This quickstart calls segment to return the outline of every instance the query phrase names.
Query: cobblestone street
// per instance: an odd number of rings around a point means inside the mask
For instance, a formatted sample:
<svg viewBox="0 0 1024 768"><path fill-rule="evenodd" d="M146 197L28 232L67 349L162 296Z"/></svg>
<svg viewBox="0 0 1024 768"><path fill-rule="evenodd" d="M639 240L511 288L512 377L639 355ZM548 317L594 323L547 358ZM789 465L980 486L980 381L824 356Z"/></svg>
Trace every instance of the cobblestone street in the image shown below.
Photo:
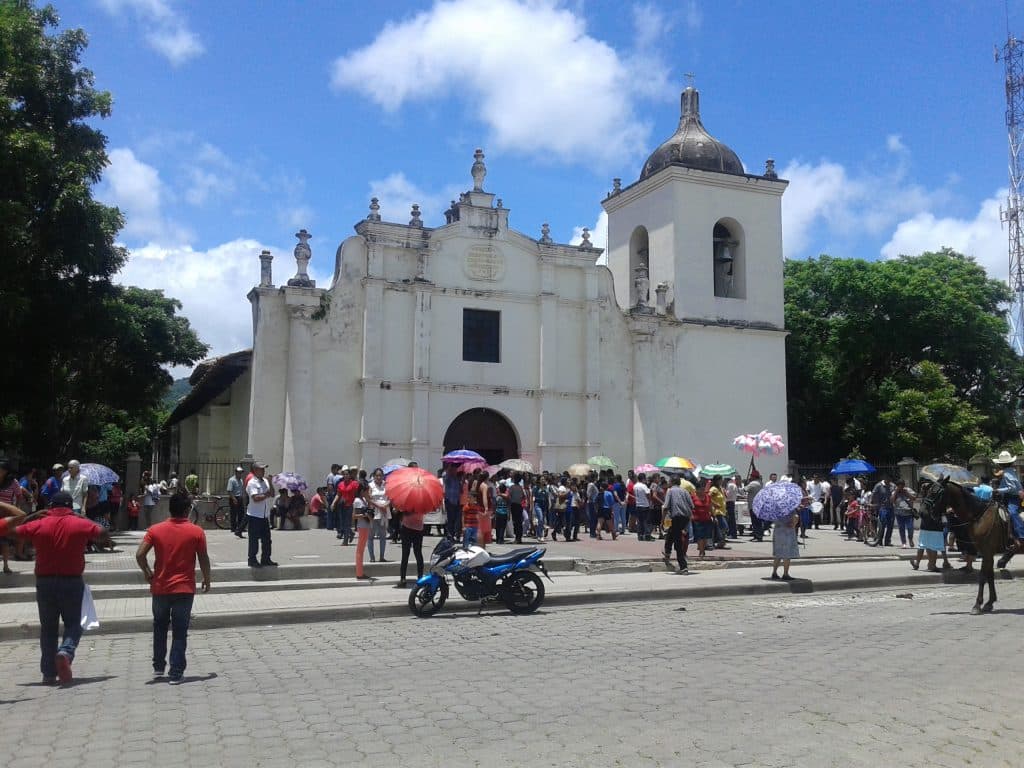
<svg viewBox="0 0 1024 768"><path fill-rule="evenodd" d="M1020 765L1017 731L1024 692L1005 681L1008 659L1018 646L1024 611L1024 582L999 582L1000 600L993 616L969 617L973 587L914 588L913 599L897 599L898 588L875 592L696 601L660 601L550 610L528 617L451 610L432 620L388 619L193 633L185 684L177 688L151 681L149 636L85 636L75 665L76 685L65 690L40 687L35 642L0 644L0 717L4 724L5 764L13 768L42 766L301 766L374 764L432 766L876 766L881 762L905 766Z"/></svg>

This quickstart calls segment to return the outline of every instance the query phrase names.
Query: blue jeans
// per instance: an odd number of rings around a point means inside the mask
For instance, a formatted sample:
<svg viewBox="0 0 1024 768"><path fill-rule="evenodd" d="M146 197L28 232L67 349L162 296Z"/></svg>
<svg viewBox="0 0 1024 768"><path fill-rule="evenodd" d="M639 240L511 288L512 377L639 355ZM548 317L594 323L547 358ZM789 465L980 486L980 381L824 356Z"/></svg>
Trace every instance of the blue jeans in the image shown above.
<svg viewBox="0 0 1024 768"><path fill-rule="evenodd" d="M635 507L636 523L636 532L638 540L643 539L651 533L650 507Z"/></svg>
<svg viewBox="0 0 1024 768"><path fill-rule="evenodd" d="M913 545L914 539L914 519L913 515L896 515L901 543Z"/></svg>
<svg viewBox="0 0 1024 768"><path fill-rule="evenodd" d="M56 677L56 656L58 652L65 654L73 660L82 635L81 616L84 583L81 576L72 577L58 576L36 576L36 597L40 623L40 645L41 657L40 666L43 676ZM61 620L64 625L64 635L58 649L58 635Z"/></svg>
<svg viewBox="0 0 1024 768"><path fill-rule="evenodd" d="M248 559L250 563L257 561L257 553L262 549L262 555L259 562L266 563L271 560L271 540L269 520L265 518L248 515Z"/></svg>
<svg viewBox="0 0 1024 768"><path fill-rule="evenodd" d="M458 501L453 501L445 500L444 504L446 515L446 522L445 529L448 536L454 539L461 533L462 527L462 513L461 506Z"/></svg>
<svg viewBox="0 0 1024 768"><path fill-rule="evenodd" d="M167 659L167 634L170 627L172 635L169 672L171 677L181 677L187 666L186 659L187 635L194 598L194 594L152 595L153 627L153 667L155 672L163 673Z"/></svg>
<svg viewBox="0 0 1024 768"><path fill-rule="evenodd" d="M371 527L370 537L367 543L367 549L371 562L377 562L373 552L374 540L379 539L379 560L384 560L385 549L388 536L388 526L387 521L381 520L372 520Z"/></svg>
<svg viewBox="0 0 1024 768"><path fill-rule="evenodd" d="M335 498L335 494L329 494L325 503L326 513L321 518L321 520L326 520L325 527L329 530L334 530L337 526L337 519L338 515L336 510L334 509L333 504Z"/></svg>
<svg viewBox="0 0 1024 768"><path fill-rule="evenodd" d="M615 532L620 533L624 532L626 530L628 519L627 521L626 509L624 505L617 503L613 505L613 522Z"/></svg>
<svg viewBox="0 0 1024 768"><path fill-rule="evenodd" d="M562 518L561 522L563 535L567 541L572 538L578 538L579 527L575 522L575 509L572 507L567 507L562 513Z"/></svg>
<svg viewBox="0 0 1024 768"><path fill-rule="evenodd" d="M478 540L478 528L473 526L463 528L463 547L466 548L476 545Z"/></svg>
<svg viewBox="0 0 1024 768"><path fill-rule="evenodd" d="M883 544L887 545L891 544L894 522L894 514L891 507L882 507L879 511L879 529L875 544Z"/></svg>
<svg viewBox="0 0 1024 768"><path fill-rule="evenodd" d="M352 528L353 508L342 501L339 501L336 513L337 518L336 523L337 533L336 538L341 538L344 544L351 543L354 538Z"/></svg>
<svg viewBox="0 0 1024 768"><path fill-rule="evenodd" d="M546 518L546 510L542 506L534 504L534 518L535 536L539 538L543 537L545 532Z"/></svg>

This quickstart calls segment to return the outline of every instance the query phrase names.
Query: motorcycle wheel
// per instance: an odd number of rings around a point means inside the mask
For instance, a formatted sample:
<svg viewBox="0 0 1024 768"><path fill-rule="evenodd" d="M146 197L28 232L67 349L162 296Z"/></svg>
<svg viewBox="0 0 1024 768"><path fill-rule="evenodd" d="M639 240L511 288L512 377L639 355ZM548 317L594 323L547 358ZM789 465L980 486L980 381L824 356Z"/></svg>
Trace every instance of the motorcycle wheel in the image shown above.
<svg viewBox="0 0 1024 768"><path fill-rule="evenodd" d="M449 589L447 582L441 582L431 595L429 585L417 585L410 594L408 604L410 611L418 617L424 618L432 616L442 608L448 597Z"/></svg>
<svg viewBox="0 0 1024 768"><path fill-rule="evenodd" d="M545 594L544 585L539 576L531 571L519 571L506 579L503 586L503 598L506 605L511 612L517 614L526 614L534 612L542 604Z"/></svg>

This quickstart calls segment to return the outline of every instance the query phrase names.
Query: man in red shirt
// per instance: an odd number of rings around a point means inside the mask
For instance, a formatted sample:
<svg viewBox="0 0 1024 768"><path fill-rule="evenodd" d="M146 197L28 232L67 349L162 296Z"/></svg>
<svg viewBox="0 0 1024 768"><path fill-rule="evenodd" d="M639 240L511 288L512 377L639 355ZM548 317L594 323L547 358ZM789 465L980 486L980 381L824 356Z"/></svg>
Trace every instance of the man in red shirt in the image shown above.
<svg viewBox="0 0 1024 768"><path fill-rule="evenodd" d="M339 538L343 538L343 545L347 546L353 539L352 523L353 517L353 506L355 497L359 490L360 486L356 476L357 469L353 467L348 470L347 475L343 475L336 488L336 493L333 504L336 511L336 518L339 522Z"/></svg>
<svg viewBox="0 0 1024 768"><path fill-rule="evenodd" d="M186 664L187 635L196 588L195 569L197 557L203 576L202 589L205 594L210 589L211 571L204 530L188 520L191 502L187 493L176 493L169 500L170 518L149 528L136 552L136 560L151 588L154 621L153 648L154 678L163 678L167 660L167 634L169 625L172 633L170 658L169 683L175 685L182 683ZM149 566L147 558L150 549L155 549L155 563L152 570Z"/></svg>
<svg viewBox="0 0 1024 768"><path fill-rule="evenodd" d="M41 670L44 684L60 683L67 686L72 680L71 667L82 632L81 615L84 587L85 547L91 542L107 545L111 544L109 534L99 525L73 513L71 495L61 490L50 497L50 510L25 517L8 517L3 520L4 533L13 533L32 541L36 550L36 597L40 621ZM63 638L58 649L58 634L61 620L64 625ZM2 505L5 512L20 511L7 505Z"/></svg>

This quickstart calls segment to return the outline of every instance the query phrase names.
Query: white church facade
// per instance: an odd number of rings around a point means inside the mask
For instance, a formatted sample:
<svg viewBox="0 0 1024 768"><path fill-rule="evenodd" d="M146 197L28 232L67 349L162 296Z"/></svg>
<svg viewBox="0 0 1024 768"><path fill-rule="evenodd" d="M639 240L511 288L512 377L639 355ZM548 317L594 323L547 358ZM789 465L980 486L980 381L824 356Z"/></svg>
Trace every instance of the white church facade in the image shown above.
<svg viewBox="0 0 1024 768"><path fill-rule="evenodd" d="M618 180L602 205L608 216L607 266L597 264L602 252L585 239L578 245L554 243L545 224L538 239L510 228L510 211L490 190L483 153L477 150L471 172L474 187L454 202L442 227L426 227L415 205L408 222L384 222L374 199L369 214L339 246L331 287L316 287L305 273L310 254L304 229L296 248L297 274L283 285L274 285L271 253L261 253L261 281L249 294L253 316L253 349L202 363L193 376L194 388L170 417L170 458L179 463L254 456L280 469L319 479L333 461L372 468L401 455L434 469L446 451L468 446L495 462L518 455L547 470L558 470L598 453L612 457L623 469L676 453L704 461L739 461L730 442L736 434L766 429L786 435L786 402L781 199L786 186L769 160L762 175L748 174L734 152L707 133L700 120L697 90L684 90L679 128L646 162L637 182L623 187ZM785 471L785 454L764 459L764 471Z"/></svg>

